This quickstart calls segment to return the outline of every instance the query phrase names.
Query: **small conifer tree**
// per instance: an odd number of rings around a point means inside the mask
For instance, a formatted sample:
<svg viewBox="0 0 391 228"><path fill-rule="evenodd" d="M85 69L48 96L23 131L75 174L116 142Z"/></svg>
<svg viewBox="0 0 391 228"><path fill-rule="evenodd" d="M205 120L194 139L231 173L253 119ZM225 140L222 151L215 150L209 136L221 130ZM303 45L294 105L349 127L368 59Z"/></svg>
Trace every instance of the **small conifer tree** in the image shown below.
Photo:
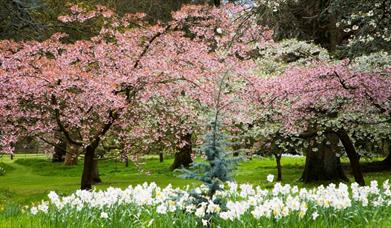
<svg viewBox="0 0 391 228"><path fill-rule="evenodd" d="M223 90L228 85L224 82L228 74L224 74L219 83L218 90L213 118L209 127L209 132L205 135L203 144L200 149L202 153L206 156L206 162L194 162L190 170L186 169L182 169L183 177L189 179L195 179L204 183L208 188L208 197L212 198L216 191L220 190L224 182L231 181L231 174L236 163L237 163L238 159L231 158L226 150L229 145L228 137L221 131L220 116L222 110L221 105L221 98Z"/></svg>
<svg viewBox="0 0 391 228"><path fill-rule="evenodd" d="M226 149L230 146L230 142L222 130L219 118L222 110L220 107L220 102L222 91L226 85L224 81L226 76L225 74L219 82L218 93L213 118L209 126L209 130L204 138L204 142L200 149L200 150L206 157L206 162L194 162L190 169L182 169L183 177L189 179L195 179L204 183L207 188L207 192L197 191L193 190L191 194L194 199L194 204L199 205L207 205L211 202L220 206L223 211L226 209L226 200L215 196L216 192L223 189L224 183L231 180L231 174L236 163L238 162L239 158L232 158ZM209 227L211 222L211 214L206 212L207 206L206 206L204 215L202 219L203 223L207 221L207 227Z"/></svg>

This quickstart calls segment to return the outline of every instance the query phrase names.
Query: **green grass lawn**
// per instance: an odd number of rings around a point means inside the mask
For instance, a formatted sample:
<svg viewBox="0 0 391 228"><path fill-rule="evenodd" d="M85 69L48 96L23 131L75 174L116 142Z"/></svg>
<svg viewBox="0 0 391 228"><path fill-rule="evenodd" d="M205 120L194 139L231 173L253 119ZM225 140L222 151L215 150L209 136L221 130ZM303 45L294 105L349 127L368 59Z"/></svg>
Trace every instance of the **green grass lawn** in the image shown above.
<svg viewBox="0 0 391 228"><path fill-rule="evenodd" d="M78 189L82 170L82 161L78 165L73 167L65 166L60 163L52 163L45 155L31 155L17 154L12 161L9 157L3 156L0 160L0 165L5 168L7 172L5 176L0 176L0 205L15 203L19 205L31 205L31 203L46 199L47 194L53 190L61 194L68 194ZM131 162L128 168L122 163L110 160L103 160L99 162L99 166L101 177L103 182L95 187L98 189L103 189L111 186L124 188L130 185L140 184L146 182L155 182L161 186L165 186L169 184L180 187L188 184L197 186L197 182L180 178L178 173L169 171L169 167L172 162L172 158L166 158L164 162L160 163L157 157L153 156L146 157L136 165ZM246 182L262 186L267 188L273 186L265 180L267 175L276 173L275 162L273 158L267 158L261 159L257 158L251 160L243 161L239 164L234 176L235 181L242 183ZM289 183L309 187L313 185L317 185L322 183L316 183L309 185L304 185L299 181L304 163L304 158L297 158L285 157L282 159L283 173L283 183ZM381 182L391 177L391 172L383 172L379 173L369 173L364 175L367 182L373 179L375 179ZM349 174L350 180L353 180Z"/></svg>
<svg viewBox="0 0 391 228"><path fill-rule="evenodd" d="M53 190L62 195L68 194L79 189L80 178L82 170L82 160L78 165L70 167L59 163L52 163L50 159L43 155L31 155L17 154L13 161L7 156L0 157L0 166L6 169L6 174L0 177L0 228L5 227L33 227L36 225L31 225L30 217L20 213L24 206L30 206L43 200L47 200L47 194ZM110 186L125 188L130 185L141 184L145 182L155 182L162 187L171 184L175 187L181 187L187 185L191 185L195 186L200 183L192 180L186 180L179 177L179 172L170 172L169 167L173 161L171 157L166 158L164 162L160 163L157 156L146 156L136 164L132 163L127 167L122 163L111 160L103 160L99 162L99 167L102 183L96 186L97 189L104 189ZM276 174L275 161L273 158L254 158L256 159L241 161L234 174L234 181L241 183L250 183L262 186L264 188L270 188L274 185L266 181L267 174ZM282 157L283 175L283 184L287 183L297 185L301 187L310 187L322 184L328 184L320 182L309 184L304 184L299 181L304 165L304 157ZM375 179L381 182L391 177L391 171L378 173L366 173L365 178L367 182ZM391 224L391 220L383 216L381 224L387 226ZM347 173L350 180L354 180L349 173ZM345 164L348 160L343 160Z"/></svg>

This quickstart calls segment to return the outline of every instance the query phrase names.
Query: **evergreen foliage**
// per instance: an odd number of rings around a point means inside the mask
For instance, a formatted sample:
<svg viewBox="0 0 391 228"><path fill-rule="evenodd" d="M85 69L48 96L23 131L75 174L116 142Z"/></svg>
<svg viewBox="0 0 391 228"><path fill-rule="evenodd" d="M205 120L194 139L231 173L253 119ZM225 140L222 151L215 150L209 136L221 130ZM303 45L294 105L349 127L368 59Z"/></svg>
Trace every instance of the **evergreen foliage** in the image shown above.
<svg viewBox="0 0 391 228"><path fill-rule="evenodd" d="M228 146L228 141L226 136L221 131L219 122L212 122L210 128L211 126L211 131L205 136L204 143L201 148L201 150L206 157L206 162L201 162L193 164L191 168L195 171L184 169L184 177L198 180L203 182L208 188L208 196L212 197L217 191L222 189L221 185L225 182L231 181L231 174L235 164L238 159L230 158L226 150Z"/></svg>

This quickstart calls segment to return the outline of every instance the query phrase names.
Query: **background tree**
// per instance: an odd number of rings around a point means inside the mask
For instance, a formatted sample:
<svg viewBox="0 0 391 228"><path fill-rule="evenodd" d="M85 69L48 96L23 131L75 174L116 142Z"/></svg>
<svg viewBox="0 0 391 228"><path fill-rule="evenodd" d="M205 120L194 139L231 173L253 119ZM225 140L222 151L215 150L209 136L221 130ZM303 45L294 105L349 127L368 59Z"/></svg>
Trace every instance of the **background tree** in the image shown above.
<svg viewBox="0 0 391 228"><path fill-rule="evenodd" d="M382 50L389 51L390 35L389 27L390 19L390 0L363 1L359 0L319 0L315 1L307 0L281 0L276 1L268 0L258 0L254 8L253 13L257 15L262 24L270 26L274 32L274 39L281 40L288 38L296 38L300 40L312 41L326 48L341 57L351 56L352 57L373 52Z"/></svg>
<svg viewBox="0 0 391 228"><path fill-rule="evenodd" d="M310 135L322 135L329 132L337 135L343 145L352 165L352 169L357 182L362 182L358 160L358 156L349 133L355 126L366 123L369 116L373 122L389 121L387 115L374 111L376 109L375 104L383 104L385 109L389 109L388 102L390 98L388 87L389 82L389 77L382 77L381 75L350 71L343 63L338 65L320 65L312 69L298 69L291 71L287 71L282 78L276 78L274 84L270 85L278 95L272 98L275 103L278 99L286 111L282 111L284 118L285 128L289 131L299 134ZM303 131L298 128L307 129Z"/></svg>

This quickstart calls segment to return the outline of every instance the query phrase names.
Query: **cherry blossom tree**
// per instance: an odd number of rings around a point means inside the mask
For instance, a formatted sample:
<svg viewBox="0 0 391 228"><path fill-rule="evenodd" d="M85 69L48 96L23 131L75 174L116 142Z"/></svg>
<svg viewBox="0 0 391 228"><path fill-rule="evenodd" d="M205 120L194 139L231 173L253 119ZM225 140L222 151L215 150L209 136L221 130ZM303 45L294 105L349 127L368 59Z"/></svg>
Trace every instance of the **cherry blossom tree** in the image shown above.
<svg viewBox="0 0 391 228"><path fill-rule="evenodd" d="M187 91L184 90L173 99L169 99L158 94L147 104L149 107L144 120L136 131L145 140L144 147L144 151L148 151L148 145L153 145L160 144L163 148L166 147L176 148L175 159L171 169L179 168L182 165L186 167L192 162L191 158L192 146L193 141L197 141L198 133L204 130L207 122L205 113L214 105L216 97L217 91L215 87L219 84L218 77L209 77L205 80L192 81L193 91ZM248 57L251 53L253 47L248 43L263 43L271 38L269 31L250 20L244 22L238 19L245 13L245 8L232 5L226 5L221 9L210 7L189 6L184 6L181 11L173 14L173 18L177 19L180 23L180 27L186 31L186 35L191 37L196 40L200 40L208 45L209 51L217 53L220 57L220 61L225 64L227 74L231 68L240 69L244 72L252 68L252 61L248 61ZM231 109L228 113L237 115L226 115L226 124L232 123L232 117L243 117L243 115L238 115L239 110L244 110L245 104L238 109L238 104L235 100L235 91L240 83L244 74L234 75L229 76L227 81L231 86L231 90L224 94L221 99L224 104L225 109ZM203 94L209 94L205 97ZM235 102L235 106L231 105Z"/></svg>
<svg viewBox="0 0 391 228"><path fill-rule="evenodd" d="M367 124L381 124L390 121L390 104L391 94L390 85L391 81L389 76L378 73L361 72L350 69L346 60L336 64L321 62L317 62L315 66L289 69L281 76L266 80L257 78L254 82L258 99L272 106L279 111L274 113L273 118L280 121L286 131L299 137L313 137L320 142L328 134L336 135L341 142L350 160L353 173L356 181L361 184L365 184L360 168L359 157L355 149L350 133L359 126Z"/></svg>
<svg viewBox="0 0 391 228"><path fill-rule="evenodd" d="M58 139L56 132L60 131L66 139L68 145L81 149L84 156L84 165L81 185L81 189L90 189L93 182L95 152L101 141L115 129L115 134L126 133L141 120L147 103L154 97L158 96L164 99L173 99L184 93L191 98L207 105L214 99L208 87L212 88L216 77L229 72L233 75L245 75L252 61L245 61L248 40L264 39L256 24L234 24L236 16L243 9L230 4L223 8L217 8L206 6L186 6L180 11L173 14L173 21L166 24L149 25L142 20L143 14L129 14L119 18L110 10L102 6L97 6L95 11L89 11L77 6L71 7L72 15L58 17L61 22L85 21L95 17L103 17L105 22L99 34L89 40L77 41L73 43L64 43L60 41L66 34L56 34L44 42L29 41L25 42L4 41L0 43L1 53L0 57L1 67L0 87L1 127L1 141L5 151L12 153L12 144L23 135L33 136L55 144ZM195 88L196 84L206 89Z"/></svg>

